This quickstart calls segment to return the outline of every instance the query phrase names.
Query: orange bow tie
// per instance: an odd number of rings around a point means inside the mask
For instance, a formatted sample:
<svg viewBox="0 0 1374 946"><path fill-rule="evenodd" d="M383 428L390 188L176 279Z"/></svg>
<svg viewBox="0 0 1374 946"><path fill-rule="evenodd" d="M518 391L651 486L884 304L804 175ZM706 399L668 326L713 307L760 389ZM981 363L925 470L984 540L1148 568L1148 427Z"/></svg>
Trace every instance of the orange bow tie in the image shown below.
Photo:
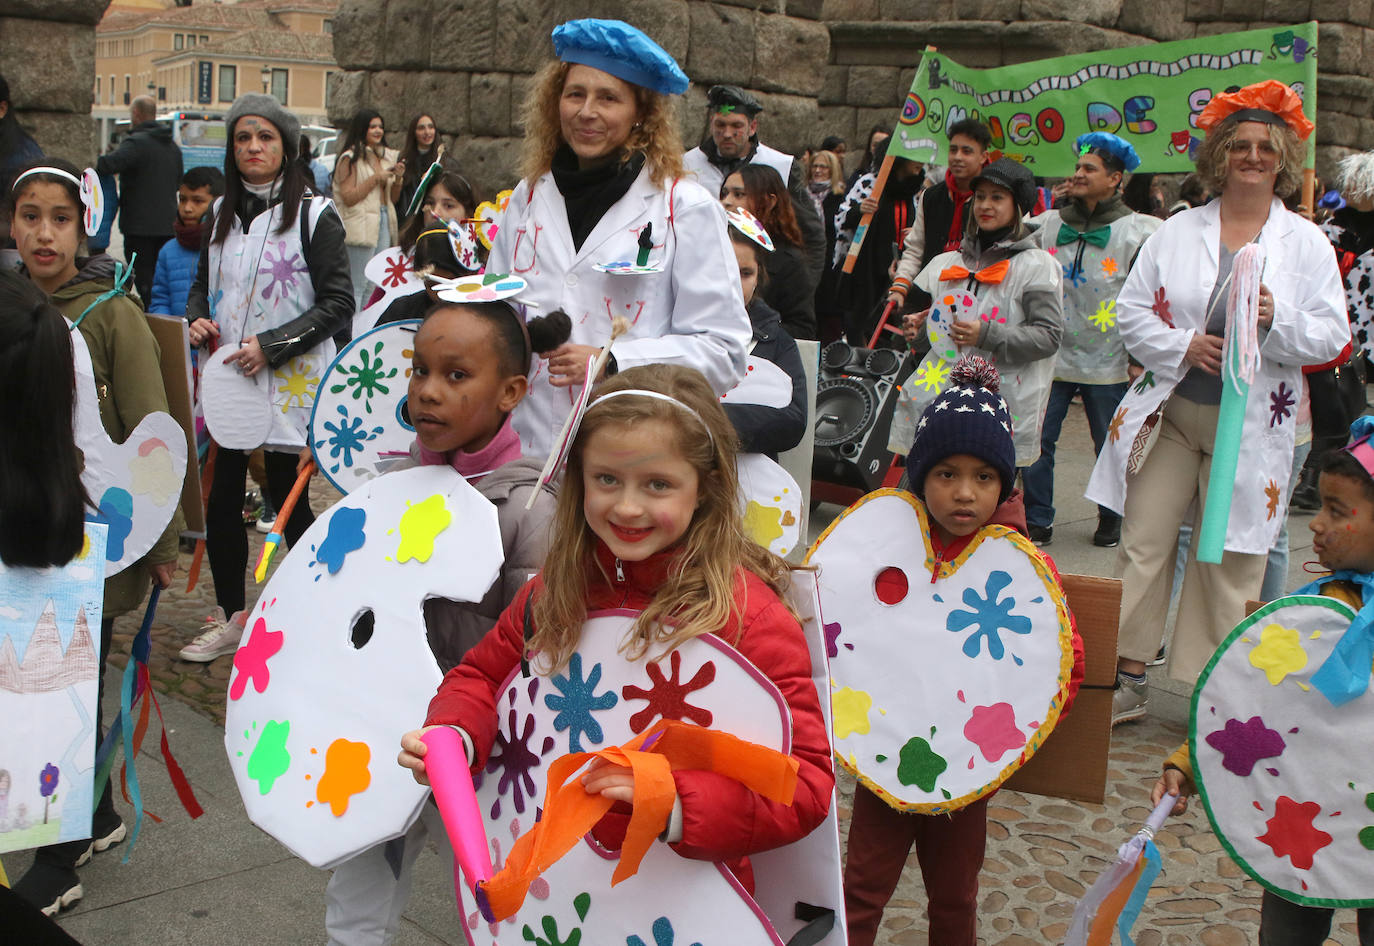
<svg viewBox="0 0 1374 946"><path fill-rule="evenodd" d="M965 279L972 275L974 279L981 283L988 284L998 284L1003 281L1010 267L1010 260L1004 260L974 273L963 267L958 265L951 266L941 271L939 277L940 281Z"/></svg>

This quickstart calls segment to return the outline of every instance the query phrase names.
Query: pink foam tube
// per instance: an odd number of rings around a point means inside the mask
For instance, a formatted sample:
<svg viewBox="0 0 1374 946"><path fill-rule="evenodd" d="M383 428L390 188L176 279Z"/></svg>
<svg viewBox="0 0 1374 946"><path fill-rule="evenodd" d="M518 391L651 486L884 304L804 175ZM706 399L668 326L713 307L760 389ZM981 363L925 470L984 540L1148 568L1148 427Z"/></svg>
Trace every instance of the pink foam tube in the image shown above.
<svg viewBox="0 0 1374 946"><path fill-rule="evenodd" d="M461 868L470 889L475 891L479 882L488 880L495 874L488 850L488 842L460 734L451 727L441 726L430 730L421 737L427 748L424 762L434 797L454 850L456 868Z"/></svg>

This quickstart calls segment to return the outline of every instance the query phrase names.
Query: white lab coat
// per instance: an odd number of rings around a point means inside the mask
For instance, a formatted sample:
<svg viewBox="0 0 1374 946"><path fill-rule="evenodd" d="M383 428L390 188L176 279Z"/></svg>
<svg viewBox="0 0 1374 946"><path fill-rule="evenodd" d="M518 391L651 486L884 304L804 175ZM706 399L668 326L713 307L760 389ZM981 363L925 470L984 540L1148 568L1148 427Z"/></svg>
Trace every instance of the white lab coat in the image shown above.
<svg viewBox="0 0 1374 946"><path fill-rule="evenodd" d="M1266 253L1261 279L1274 295L1275 309L1271 328L1260 331L1260 363L1248 397L1225 546L1229 552L1267 554L1285 520L1296 428L1297 405L1302 393L1302 366L1332 361L1350 340L1342 281L1329 242L1315 225L1291 213L1276 198L1257 242ZM1147 371L1127 389L1091 477L1085 497L1118 512L1124 511L1128 460L1137 471L1151 445L1151 430L1141 431L1146 419L1157 414L1189 368L1183 357L1195 333L1205 329L1207 303L1217 278L1220 235L1220 200L1169 218L1144 245L1117 301L1118 327L1127 350ZM1161 315L1165 303L1171 326Z"/></svg>
<svg viewBox="0 0 1374 946"><path fill-rule="evenodd" d="M725 176L721 168L711 163L706 154L701 147L696 147L685 153L683 161L688 176L692 177L715 198L719 197ZM768 166L777 171L785 187L789 184L793 156L772 148L759 142L749 163Z"/></svg>
<svg viewBox="0 0 1374 946"><path fill-rule="evenodd" d="M486 271L519 275L530 284L519 299L537 304L536 315L562 308L572 320L571 343L601 347L610 336L612 316L621 314L631 321L629 333L616 341L613 352L619 370L650 363L679 363L699 370L719 396L743 379L752 328L744 306L736 259L727 234L725 213L718 201L694 182L680 179L661 188L652 183L645 167L624 196L607 211L578 250L574 250L565 203L550 172L543 175L532 186L523 180L513 193L492 247ZM529 394L512 416L526 455L548 455L580 387L552 387L545 362L535 358ZM661 271L642 275L617 275L596 271L594 264L637 260L639 235L646 224L652 224L649 263Z"/></svg>

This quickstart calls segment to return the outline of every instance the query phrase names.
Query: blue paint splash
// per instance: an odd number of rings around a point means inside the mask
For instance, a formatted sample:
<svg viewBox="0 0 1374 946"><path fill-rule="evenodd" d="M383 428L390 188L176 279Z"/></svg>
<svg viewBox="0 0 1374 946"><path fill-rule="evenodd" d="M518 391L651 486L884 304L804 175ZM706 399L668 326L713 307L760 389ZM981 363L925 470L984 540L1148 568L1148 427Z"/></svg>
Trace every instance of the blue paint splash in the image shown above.
<svg viewBox="0 0 1374 946"><path fill-rule="evenodd" d="M365 541L363 526L366 518L366 510L349 507L340 507L330 519L327 535L316 551L315 561L325 566L331 575L336 574L340 571L348 554L362 547Z"/></svg>
<svg viewBox="0 0 1374 946"><path fill-rule="evenodd" d="M117 561L123 558L125 543L132 530L133 503L131 494L125 489L117 487L110 487L103 494L98 505L100 517L108 523L106 554L107 561Z"/></svg>
<svg viewBox="0 0 1374 946"><path fill-rule="evenodd" d="M988 655L995 660L1001 660L1006 652L999 632L1004 631L1012 634L1025 635L1031 633L1031 621L1027 617L1013 613L1017 600L1013 597L1001 598L1001 594L1013 581L1007 571L992 571L986 581L984 597L971 587L964 589L963 602L972 610L954 610L947 616L947 630L957 633L976 625L975 631L965 640L962 649L964 654L971 658L978 657L982 651L981 642L986 638ZM1018 665L1022 662L1013 655L1013 659Z"/></svg>
<svg viewBox="0 0 1374 946"><path fill-rule="evenodd" d="M581 654L574 653L570 658L566 675L554 675L552 682L562 695L549 694L545 696L546 707L558 712L553 723L557 730L569 730L569 752L582 752L581 734L585 734L590 742L598 744L604 740L603 731L592 715L593 710L608 709L616 705L618 698L614 692L608 691L598 695L595 691L603 674L601 664L595 664L584 680Z"/></svg>

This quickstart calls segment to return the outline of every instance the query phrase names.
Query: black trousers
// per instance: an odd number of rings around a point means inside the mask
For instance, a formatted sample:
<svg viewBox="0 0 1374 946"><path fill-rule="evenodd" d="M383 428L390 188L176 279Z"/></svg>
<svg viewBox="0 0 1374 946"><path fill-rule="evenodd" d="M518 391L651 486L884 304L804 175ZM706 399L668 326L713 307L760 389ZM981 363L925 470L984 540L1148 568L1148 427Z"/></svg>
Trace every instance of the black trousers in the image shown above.
<svg viewBox="0 0 1374 946"><path fill-rule="evenodd" d="M124 250L126 261L136 252L133 281L146 311L151 304L151 293L159 250L172 236L151 236L124 234Z"/></svg>
<svg viewBox="0 0 1374 946"><path fill-rule="evenodd" d="M249 452L218 448L207 509L206 550L214 583L217 604L224 609L227 618L244 609L246 573L248 561L248 541L242 518ZM297 454L265 450L264 457L269 490L278 508L284 502L296 480ZM306 498L301 498L281 532L290 547L294 547L315 518Z"/></svg>

